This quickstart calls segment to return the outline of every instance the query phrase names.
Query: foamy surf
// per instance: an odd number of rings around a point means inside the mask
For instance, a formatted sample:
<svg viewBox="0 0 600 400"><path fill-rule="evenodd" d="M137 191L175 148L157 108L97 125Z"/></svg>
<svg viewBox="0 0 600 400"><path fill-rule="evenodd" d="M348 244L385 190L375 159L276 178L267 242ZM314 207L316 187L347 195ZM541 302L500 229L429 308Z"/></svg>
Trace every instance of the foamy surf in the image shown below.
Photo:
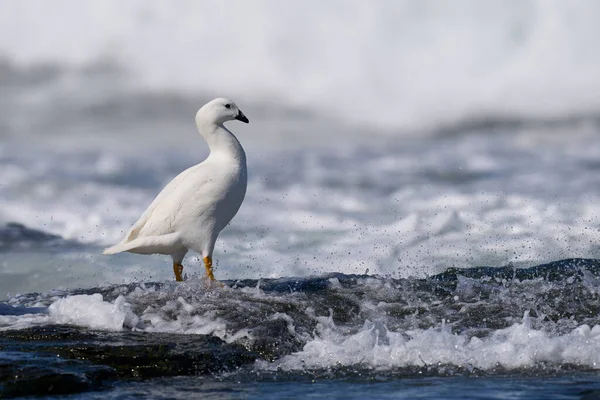
<svg viewBox="0 0 600 400"><path fill-rule="evenodd" d="M449 366L461 371L494 373L526 369L551 371L568 367L580 370L597 369L600 365L600 315L597 310L600 263L595 260L578 260L572 259L526 269L517 269L511 266L499 268L454 269L426 279L403 279L335 274L321 277L229 282L225 289L207 289L202 279L192 279L182 284L162 283L122 285L71 292L23 295L12 298L0 310L0 329L5 339L17 331L63 326L84 332L88 329L127 334L132 331L149 334L199 335L215 337L225 344L240 346L255 355L254 369L267 373L280 371L315 372L348 368L387 371L420 368L447 373Z"/></svg>
<svg viewBox="0 0 600 400"><path fill-rule="evenodd" d="M319 337L307 343L301 351L287 356L271 364L260 362L260 366L268 369L292 371L321 370L344 367L365 368L383 371L414 367L453 366L465 371L479 370L493 372L537 368L561 368L568 367L600 369L600 325L589 326L584 324L564 335L556 335L531 328L528 312L522 322L496 331L486 339L452 332L452 328L444 325L436 328L398 332L389 331L384 324L368 321L356 334L340 335L332 321L323 322L317 329Z"/></svg>
<svg viewBox="0 0 600 400"><path fill-rule="evenodd" d="M595 1L565 2L514 1L489 4L460 1L450 6L425 3L415 6L409 2L383 1L376 3L314 3L308 6L302 1L287 2L285 8L276 2L247 3L242 1L230 2L230 13L210 2L161 5L138 0L93 2L88 6L72 0L65 0L58 4L42 2L9 2L0 16L0 55L27 72L30 66L42 65L39 75L62 78L70 84L68 91L85 102L95 94L103 96L110 92L110 81L118 93L135 86L156 91L213 93L217 89L235 97L252 96L269 108L284 98L291 105L300 105L312 112L317 108L327 109L336 119L405 129L430 128L471 118L501 117L549 118L598 112L599 60L595 39L599 33L596 17L600 11ZM80 81L89 82L90 76L112 62L123 66L131 75L117 78L113 68L100 83L100 88L93 93L73 89ZM210 39L225 26L246 26L248 19L268 22L245 27L242 33L232 28L218 35L218 46ZM78 17L68 21L67 30L62 16L71 13ZM42 22L32 17L37 11L47 16ZM212 62L207 63L203 54L214 54ZM68 72L83 69L79 76ZM39 80L34 67L30 75ZM54 86L48 84L50 96ZM20 40L13 40L16 31Z"/></svg>
<svg viewBox="0 0 600 400"><path fill-rule="evenodd" d="M600 258L599 201L596 192L598 146L593 129L572 127L566 130L484 133L437 140L409 141L384 146L352 146L336 152L299 148L291 152L261 151L261 156L249 154L251 170L247 197L234 222L221 233L214 258L217 279L271 278L340 272L351 274L369 273L395 277L425 277L452 267L513 264L524 267L569 257ZM170 279L172 273L168 258L130 255L101 256L102 249L120 239L161 188L179 172L203 158L194 152L162 152L159 159L142 150L139 155L114 154L101 150L81 154L67 150L53 154L30 147L27 154L9 145L0 155L0 174L2 178L0 213L0 244L5 263L1 263L0 298L26 292ZM204 270L191 256L184 272L191 275Z"/></svg>

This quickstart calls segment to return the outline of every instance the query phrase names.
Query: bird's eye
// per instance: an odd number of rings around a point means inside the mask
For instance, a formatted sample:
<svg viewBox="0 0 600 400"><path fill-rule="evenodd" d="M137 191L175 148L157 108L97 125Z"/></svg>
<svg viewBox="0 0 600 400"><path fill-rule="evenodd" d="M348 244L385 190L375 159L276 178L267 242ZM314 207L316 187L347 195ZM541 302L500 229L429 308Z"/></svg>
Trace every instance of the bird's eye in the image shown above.
<svg viewBox="0 0 600 400"><path fill-rule="evenodd" d="M231 107L231 104L227 104L224 106L228 109L232 108Z"/></svg>

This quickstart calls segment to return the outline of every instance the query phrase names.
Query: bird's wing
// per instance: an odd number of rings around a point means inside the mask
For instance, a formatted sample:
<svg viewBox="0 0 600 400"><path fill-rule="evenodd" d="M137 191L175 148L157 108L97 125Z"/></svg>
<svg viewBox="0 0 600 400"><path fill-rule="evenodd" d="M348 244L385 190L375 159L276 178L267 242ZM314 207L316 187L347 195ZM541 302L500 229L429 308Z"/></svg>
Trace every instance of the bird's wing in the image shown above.
<svg viewBox="0 0 600 400"><path fill-rule="evenodd" d="M188 179L193 178L194 173L202 169L202 164L198 164L183 171L167 184L157 196L134 225L130 229L123 240L124 243L130 242L138 237L142 231L150 228L149 221L154 229L158 231L153 234L166 234L170 232L171 223L175 216L184 191L190 187ZM202 178L196 179L192 187L203 186ZM209 176L203 178L208 180Z"/></svg>

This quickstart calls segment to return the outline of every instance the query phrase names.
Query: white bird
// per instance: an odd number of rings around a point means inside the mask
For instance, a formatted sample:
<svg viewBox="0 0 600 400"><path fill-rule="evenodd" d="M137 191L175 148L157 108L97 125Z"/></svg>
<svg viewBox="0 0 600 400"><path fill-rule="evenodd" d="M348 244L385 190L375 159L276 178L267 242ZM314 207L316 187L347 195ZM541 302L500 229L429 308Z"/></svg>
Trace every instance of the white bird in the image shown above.
<svg viewBox="0 0 600 400"><path fill-rule="evenodd" d="M217 98L204 105L197 113L195 118L197 127L209 146L210 154L204 161L183 171L167 184L128 232L121 242L105 250L104 254L127 252L142 254L163 254L172 256L175 281L182 281L183 266L182 261L190 249L202 255L208 278L213 281L212 255L218 235L237 213L244 199L247 186L247 169L245 152L235 135L223 125L226 121L237 120L248 123L248 119L232 101L222 98Z"/></svg>

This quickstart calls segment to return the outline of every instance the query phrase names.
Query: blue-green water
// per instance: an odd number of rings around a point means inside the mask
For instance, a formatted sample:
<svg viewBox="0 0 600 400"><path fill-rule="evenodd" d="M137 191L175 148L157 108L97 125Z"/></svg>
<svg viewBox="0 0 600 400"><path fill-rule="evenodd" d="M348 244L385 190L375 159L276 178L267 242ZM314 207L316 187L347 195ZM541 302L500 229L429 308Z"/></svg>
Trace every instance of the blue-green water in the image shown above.
<svg viewBox="0 0 600 400"><path fill-rule="evenodd" d="M209 399L397 399L474 399L581 400L591 400L600 398L600 375L593 373L573 373L560 376L536 377L509 376L493 377L461 377L383 378L344 380L337 379L304 381L300 380L279 382L265 381L228 382L191 378L179 378L148 384L119 385L110 391L94 394L90 393L72 398L88 398L119 399L123 398L184 399L193 396Z"/></svg>

